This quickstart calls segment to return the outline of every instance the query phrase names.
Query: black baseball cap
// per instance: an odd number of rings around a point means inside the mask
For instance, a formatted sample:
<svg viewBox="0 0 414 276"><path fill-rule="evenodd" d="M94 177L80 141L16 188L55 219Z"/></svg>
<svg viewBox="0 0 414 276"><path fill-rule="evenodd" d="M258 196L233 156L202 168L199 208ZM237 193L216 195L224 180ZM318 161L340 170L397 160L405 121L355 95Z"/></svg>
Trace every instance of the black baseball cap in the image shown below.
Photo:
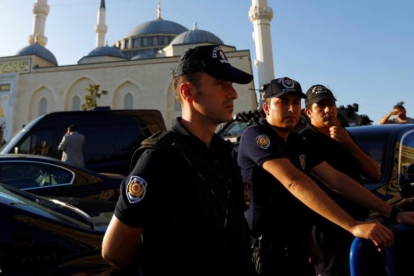
<svg viewBox="0 0 414 276"><path fill-rule="evenodd" d="M305 101L306 105L316 103L324 99L331 99L335 101L336 101L336 99L333 94L331 90L322 85L318 84L314 85L309 88L306 94L306 99Z"/></svg>
<svg viewBox="0 0 414 276"><path fill-rule="evenodd" d="M283 77L283 78L274 79L268 84L264 85L265 87L264 93L262 99L263 100L273 97L279 97L285 94L289 93L298 95L301 98L306 98L306 95L302 92L301 85L296 81L287 77Z"/></svg>
<svg viewBox="0 0 414 276"><path fill-rule="evenodd" d="M253 78L252 75L234 67L228 62L227 58L219 45L207 45L188 49L183 55L173 72L173 78L183 75L199 72L204 72L220 80L229 81L241 84L247 84L251 82Z"/></svg>

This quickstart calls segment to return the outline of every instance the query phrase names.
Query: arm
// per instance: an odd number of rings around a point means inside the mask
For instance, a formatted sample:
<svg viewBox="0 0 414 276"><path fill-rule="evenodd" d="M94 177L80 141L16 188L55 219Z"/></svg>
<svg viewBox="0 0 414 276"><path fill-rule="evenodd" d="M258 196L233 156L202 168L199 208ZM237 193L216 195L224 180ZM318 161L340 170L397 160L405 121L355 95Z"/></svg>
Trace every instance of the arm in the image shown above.
<svg viewBox="0 0 414 276"><path fill-rule="evenodd" d="M392 112L388 112L380 121L379 124L386 124L390 123L389 118L393 115L395 115L395 112L394 111L390 111Z"/></svg>
<svg viewBox="0 0 414 276"><path fill-rule="evenodd" d="M350 136L348 132L344 128L337 126L333 126L329 128L330 132L330 137L336 140L353 156L361 170L362 174L367 178L376 181L380 180L381 176L380 167L376 160L371 157L364 152L356 143Z"/></svg>
<svg viewBox="0 0 414 276"><path fill-rule="evenodd" d="M387 217L390 217L392 207L387 203L383 201L351 178L344 174L334 169L325 162L323 162L310 170L311 173L326 185L336 192L360 205L375 211ZM414 212L402 212L397 215L397 221L401 223L402 222L408 223L414 225Z"/></svg>
<svg viewBox="0 0 414 276"><path fill-rule="evenodd" d="M66 136L64 136L61 141L59 145L58 146L58 150L60 151L64 151L66 148Z"/></svg>
<svg viewBox="0 0 414 276"><path fill-rule="evenodd" d="M128 268L130 264L138 249L138 243L144 228L137 228L131 227L123 223L114 215L112 218L104 237L102 244L102 257L106 260L114 265L119 268L124 269Z"/></svg>
<svg viewBox="0 0 414 276"><path fill-rule="evenodd" d="M389 247L393 242L393 235L391 230L377 222L360 222L355 220L334 202L312 179L292 165L288 159L280 158L263 162L263 168L270 173L282 183L286 189L307 206L314 211L329 220L356 236L371 240L379 247ZM391 208L385 210L391 212Z"/></svg>

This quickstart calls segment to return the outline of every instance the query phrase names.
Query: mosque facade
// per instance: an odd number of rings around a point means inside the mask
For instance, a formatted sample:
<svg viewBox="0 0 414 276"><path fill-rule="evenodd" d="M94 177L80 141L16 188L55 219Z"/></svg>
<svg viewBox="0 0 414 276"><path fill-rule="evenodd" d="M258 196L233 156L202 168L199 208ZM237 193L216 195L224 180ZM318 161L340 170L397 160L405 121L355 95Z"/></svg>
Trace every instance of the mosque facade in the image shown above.
<svg viewBox="0 0 414 276"><path fill-rule="evenodd" d="M142 23L135 27L125 36L115 42L113 46L104 45L107 28L105 24L106 14L105 0L101 0L96 28L96 47L87 56L81 57L76 65L59 66L57 58L46 48L47 40L45 33L46 19L50 9L47 0L37 0L33 6L34 22L33 34L29 35L29 45L18 51L16 56L0 57L0 125L3 129L3 138L6 142L25 125L39 116L56 111L81 110L81 106L85 101L86 89L90 84L99 86L109 93L97 100L99 106L108 106L112 109L156 109L161 111L168 129L174 118L181 115L180 105L175 101L171 87L172 83L172 70L186 49L200 45L219 44L233 66L253 74L250 50L238 50L233 46L227 45L217 36L205 30L200 30L196 25L190 30L178 23L162 19L160 6L158 6L158 15L155 20ZM239 94L235 104L235 112L253 110L257 108L257 102L254 81L247 85L234 85Z"/></svg>

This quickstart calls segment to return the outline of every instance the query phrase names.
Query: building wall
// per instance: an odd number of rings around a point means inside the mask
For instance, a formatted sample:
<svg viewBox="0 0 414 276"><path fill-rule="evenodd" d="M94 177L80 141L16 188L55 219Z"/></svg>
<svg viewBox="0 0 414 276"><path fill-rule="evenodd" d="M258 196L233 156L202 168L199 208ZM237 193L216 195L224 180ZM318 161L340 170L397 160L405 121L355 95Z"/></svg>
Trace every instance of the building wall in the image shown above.
<svg viewBox="0 0 414 276"><path fill-rule="evenodd" d="M172 120L181 114L179 107L176 103L171 89L172 77L172 70L179 60L179 56L162 58L89 64L43 68L30 68L29 72L13 74L13 86L10 92L10 97L13 101L14 114L9 112L4 116L8 117L7 124L8 132L4 134L7 141L26 124L37 117L43 112L66 111L73 110L74 97L80 98L82 104L87 93L86 88L91 84L99 84L101 89L110 92L97 100L98 106L109 106L113 109L125 109L125 97L133 98L132 105L134 109L157 109L161 111L168 129L170 128ZM235 103L235 112L246 111L256 109L257 105L253 82L247 85L233 84L239 95ZM236 67L252 74L252 67L249 51L234 51L226 54L231 64ZM10 74L0 74L0 83L7 82L6 77L10 78ZM7 61L11 60L9 56Z"/></svg>

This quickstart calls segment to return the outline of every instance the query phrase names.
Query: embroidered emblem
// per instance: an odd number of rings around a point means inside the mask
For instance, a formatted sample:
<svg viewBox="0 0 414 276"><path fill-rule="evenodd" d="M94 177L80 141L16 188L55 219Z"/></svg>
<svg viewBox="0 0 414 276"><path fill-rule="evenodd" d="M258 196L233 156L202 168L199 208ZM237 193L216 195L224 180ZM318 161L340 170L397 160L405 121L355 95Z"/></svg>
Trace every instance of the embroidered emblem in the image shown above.
<svg viewBox="0 0 414 276"><path fill-rule="evenodd" d="M306 168L306 158L304 154L301 154L299 157L300 163L303 170L307 169Z"/></svg>
<svg viewBox="0 0 414 276"><path fill-rule="evenodd" d="M282 81L282 85L286 88L291 89L295 87L295 84L291 79L287 78L283 78Z"/></svg>
<svg viewBox="0 0 414 276"><path fill-rule="evenodd" d="M126 188L126 194L129 202L132 203L136 203L142 200L144 197L146 193L146 189L147 185L146 181L142 178L138 176L131 176L131 178Z"/></svg>
<svg viewBox="0 0 414 276"><path fill-rule="evenodd" d="M256 142L259 147L259 148L266 149L270 146L270 141L266 134L262 134L256 137Z"/></svg>
<svg viewBox="0 0 414 276"><path fill-rule="evenodd" d="M315 86L312 90L311 92L314 94L321 94L328 93L328 91L321 86Z"/></svg>

